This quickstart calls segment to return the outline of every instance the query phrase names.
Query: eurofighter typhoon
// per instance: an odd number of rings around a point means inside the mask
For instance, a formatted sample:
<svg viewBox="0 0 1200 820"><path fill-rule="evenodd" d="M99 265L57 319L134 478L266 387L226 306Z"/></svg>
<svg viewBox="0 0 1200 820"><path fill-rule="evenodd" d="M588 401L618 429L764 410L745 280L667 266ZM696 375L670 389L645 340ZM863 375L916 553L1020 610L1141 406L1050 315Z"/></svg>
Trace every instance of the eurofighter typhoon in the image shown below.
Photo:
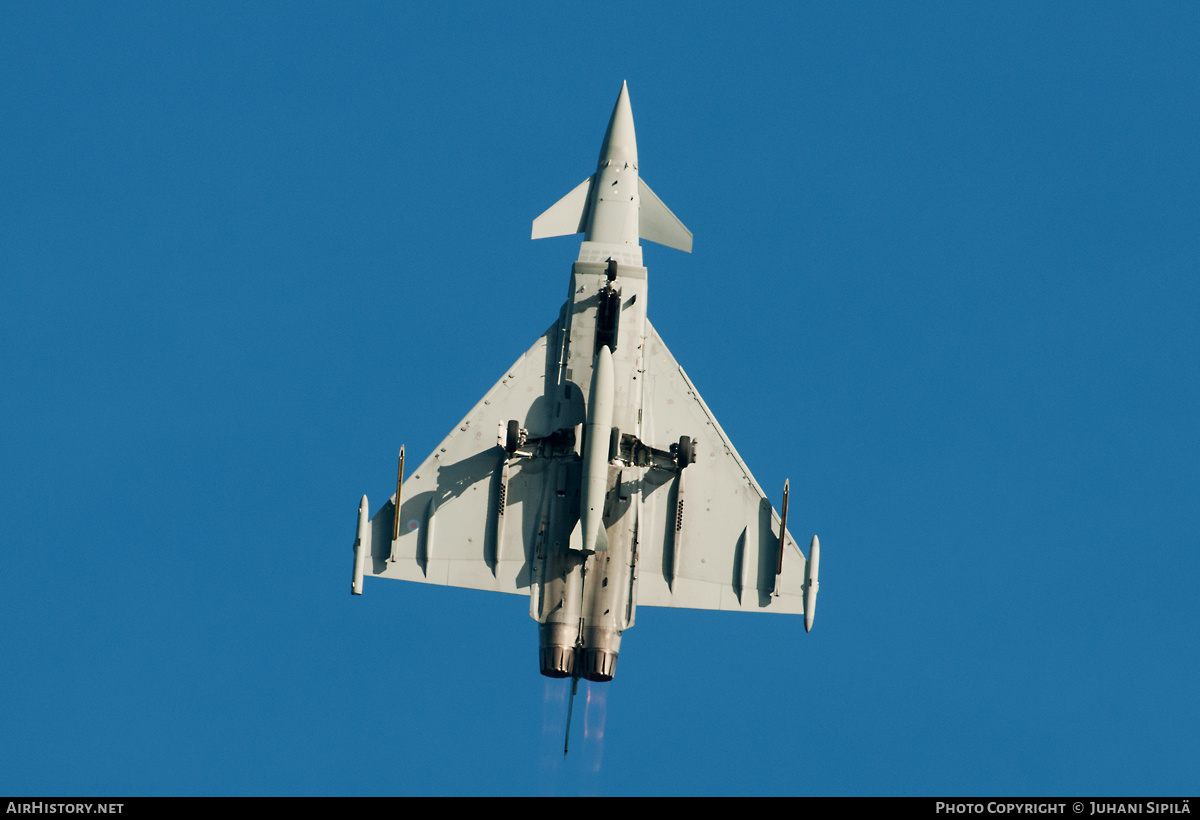
<svg viewBox="0 0 1200 820"><path fill-rule="evenodd" d="M623 633L634 625L639 606L804 614L806 631L812 627L818 586L819 543L814 535L807 560L787 530L788 486L785 482L779 516L647 316L648 278L638 238L690 252L693 236L640 177L634 127L627 88L623 84L604 137L596 171L533 222L532 239L584 233L577 261L572 266L567 299L556 319L407 479L402 446L395 495L370 518L367 496L360 501L351 593L362 593L364 575L528 595L530 617L538 623L540 671L545 676L604 682L614 678Z"/></svg>

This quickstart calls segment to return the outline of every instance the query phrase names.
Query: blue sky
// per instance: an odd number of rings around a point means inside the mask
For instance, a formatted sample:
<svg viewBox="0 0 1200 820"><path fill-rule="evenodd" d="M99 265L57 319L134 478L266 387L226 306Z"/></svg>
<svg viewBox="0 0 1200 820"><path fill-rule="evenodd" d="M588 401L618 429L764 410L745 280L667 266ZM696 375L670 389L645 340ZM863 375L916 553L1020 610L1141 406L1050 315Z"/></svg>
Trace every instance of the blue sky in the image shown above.
<svg viewBox="0 0 1200 820"><path fill-rule="evenodd" d="M7 3L0 9L0 550L0 794L1194 794L1200 762L1197 508L1200 504L1200 104L1200 7L1190 3L764 4L700 13L693 4L522 5ZM572 757L560 757L566 685L538 676L536 631L523 598L368 579L363 598L348 595L357 500L389 496L400 442L418 462L557 315L578 240L528 240L530 221L590 173L621 81L629 81L643 177L696 235L693 255L648 245L649 315L765 489L793 486L789 529L822 537L821 607L811 635L797 618L644 609L623 641L618 677L579 705Z"/></svg>

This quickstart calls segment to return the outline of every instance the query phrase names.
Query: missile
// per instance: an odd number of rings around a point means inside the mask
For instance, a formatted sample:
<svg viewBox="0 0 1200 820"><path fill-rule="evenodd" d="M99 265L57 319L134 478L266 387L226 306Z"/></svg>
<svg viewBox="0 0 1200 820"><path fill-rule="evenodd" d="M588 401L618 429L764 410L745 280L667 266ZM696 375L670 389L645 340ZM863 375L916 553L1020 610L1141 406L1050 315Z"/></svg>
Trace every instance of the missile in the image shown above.
<svg viewBox="0 0 1200 820"><path fill-rule="evenodd" d="M811 540L809 558L805 570L805 599L804 603L805 625L806 632L811 630L814 618L816 601L819 584L818 580L819 560L819 551L820 547L818 538L815 534Z"/></svg>
<svg viewBox="0 0 1200 820"><path fill-rule="evenodd" d="M371 552L371 532L369 518L368 500L367 496L363 494L359 509L356 539L354 548L355 552L352 582L352 594L362 595L364 567L366 558Z"/></svg>
<svg viewBox="0 0 1200 820"><path fill-rule="evenodd" d="M607 550L607 535L603 523L603 510L607 487L610 439L612 425L614 390L614 375L611 350L608 346L601 346L596 355L591 389L588 404L583 465L583 479L581 483L580 514L581 541L573 537L571 543L581 543L584 553Z"/></svg>

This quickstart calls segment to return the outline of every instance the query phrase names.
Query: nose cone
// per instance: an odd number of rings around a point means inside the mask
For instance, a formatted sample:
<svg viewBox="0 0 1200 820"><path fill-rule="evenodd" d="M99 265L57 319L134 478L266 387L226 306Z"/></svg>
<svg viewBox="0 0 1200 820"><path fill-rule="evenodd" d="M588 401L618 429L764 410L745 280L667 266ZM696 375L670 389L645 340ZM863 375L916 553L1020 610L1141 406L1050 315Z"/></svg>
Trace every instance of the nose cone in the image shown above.
<svg viewBox="0 0 1200 820"><path fill-rule="evenodd" d="M637 165L637 155L636 140L630 102L626 84L624 81L613 111L599 156L599 167L609 163L620 165L628 165L636 169Z"/></svg>

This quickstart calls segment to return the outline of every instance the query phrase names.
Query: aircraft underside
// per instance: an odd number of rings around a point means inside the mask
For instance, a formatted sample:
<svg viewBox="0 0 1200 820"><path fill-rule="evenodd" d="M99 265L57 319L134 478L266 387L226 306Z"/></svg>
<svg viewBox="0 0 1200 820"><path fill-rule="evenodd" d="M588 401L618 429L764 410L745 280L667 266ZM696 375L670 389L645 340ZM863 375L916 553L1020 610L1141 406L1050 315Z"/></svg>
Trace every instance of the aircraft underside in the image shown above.
<svg viewBox="0 0 1200 820"><path fill-rule="evenodd" d="M609 682L615 674L622 633L634 625L638 605L804 614L806 628L811 628L817 587L818 543L814 536L807 560L787 531L787 484L779 516L646 316L648 284L639 237L690 251L693 237L640 178L627 90L623 87L605 138L597 171L535 221L533 237L585 233L560 315L411 475L405 478L402 447L395 495L370 518L365 495L360 510L352 592L361 593L364 575L529 595L529 615L539 623L539 664L542 675Z"/></svg>

